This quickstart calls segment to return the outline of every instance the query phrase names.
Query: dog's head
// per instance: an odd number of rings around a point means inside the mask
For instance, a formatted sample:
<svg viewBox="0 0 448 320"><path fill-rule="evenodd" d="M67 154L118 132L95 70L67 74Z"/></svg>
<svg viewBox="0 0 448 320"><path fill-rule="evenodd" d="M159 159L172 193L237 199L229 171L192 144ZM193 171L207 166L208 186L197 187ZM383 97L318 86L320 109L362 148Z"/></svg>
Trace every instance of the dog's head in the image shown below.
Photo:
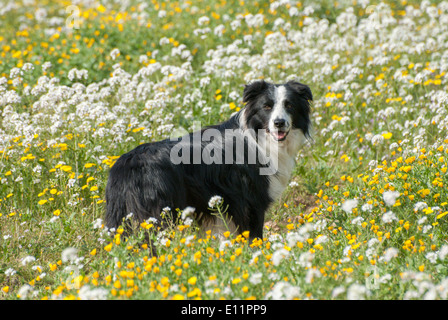
<svg viewBox="0 0 448 320"><path fill-rule="evenodd" d="M290 81L284 84L273 84L260 80L247 85L244 90L243 101L247 105L243 110L244 127L256 130L265 129L275 141L286 141L290 132L294 130L300 130L305 137L310 137L310 102L313 98L310 88L306 85L294 81Z"/></svg>

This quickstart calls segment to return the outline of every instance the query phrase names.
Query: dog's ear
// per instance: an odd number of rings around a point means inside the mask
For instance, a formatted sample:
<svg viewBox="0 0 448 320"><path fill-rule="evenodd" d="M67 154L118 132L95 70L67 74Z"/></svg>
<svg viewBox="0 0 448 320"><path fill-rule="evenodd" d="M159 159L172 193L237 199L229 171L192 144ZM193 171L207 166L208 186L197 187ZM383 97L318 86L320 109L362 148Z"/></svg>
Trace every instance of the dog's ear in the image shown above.
<svg viewBox="0 0 448 320"><path fill-rule="evenodd" d="M265 90L267 89L268 85L264 80L259 80L247 85L246 84L243 94L243 102L246 103L254 99L255 98Z"/></svg>
<svg viewBox="0 0 448 320"><path fill-rule="evenodd" d="M310 88L306 85L298 82L296 81L290 81L286 84L299 94L305 99L309 101L312 101L313 99L312 93Z"/></svg>

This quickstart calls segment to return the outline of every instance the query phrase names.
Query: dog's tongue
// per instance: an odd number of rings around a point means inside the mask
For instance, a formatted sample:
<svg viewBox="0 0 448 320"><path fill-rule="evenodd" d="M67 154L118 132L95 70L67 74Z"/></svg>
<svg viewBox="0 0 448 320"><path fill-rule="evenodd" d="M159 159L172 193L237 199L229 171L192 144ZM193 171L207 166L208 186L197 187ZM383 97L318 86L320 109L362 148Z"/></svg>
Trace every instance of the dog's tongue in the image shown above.
<svg viewBox="0 0 448 320"><path fill-rule="evenodd" d="M285 132L281 131L273 131L272 133L274 137L278 140L280 140L284 138L285 138L286 134Z"/></svg>

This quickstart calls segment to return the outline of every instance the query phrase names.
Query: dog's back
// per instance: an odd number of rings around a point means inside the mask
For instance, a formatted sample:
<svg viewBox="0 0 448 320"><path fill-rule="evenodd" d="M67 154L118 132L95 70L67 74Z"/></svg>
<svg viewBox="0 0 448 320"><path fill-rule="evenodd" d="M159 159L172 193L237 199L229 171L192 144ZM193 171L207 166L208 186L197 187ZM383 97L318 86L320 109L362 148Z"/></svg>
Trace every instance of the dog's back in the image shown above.
<svg viewBox="0 0 448 320"><path fill-rule="evenodd" d="M236 163L236 159L239 155L236 147L232 146L232 160L229 164L225 162L226 155L223 148L222 160L217 163L206 164L202 162L196 163L194 158L195 144L187 142L189 150L188 161L177 163L173 159L172 149L177 147L183 143L179 140L172 141L168 139L159 142L144 144L121 156L111 169L106 190L106 201L107 205L106 220L106 228L117 228L130 213L139 223L151 217L157 219L158 223L162 222L161 211L168 206L171 210L170 220L176 217L175 210L190 206L195 208L197 215L201 217L198 223L204 225L213 225L217 221L209 214L208 201L212 196L219 195L224 198L233 224L245 230L254 229L250 224L254 224L259 220L257 228L260 234L262 227L262 220L251 216L265 211L271 200L268 194L268 177L260 178L259 173L260 164ZM221 132L224 138L224 130L233 128L234 124L226 122L221 125L210 127ZM208 143L201 142L199 146L201 154ZM246 144L243 158L247 157L248 149ZM194 133L186 137L192 138Z"/></svg>

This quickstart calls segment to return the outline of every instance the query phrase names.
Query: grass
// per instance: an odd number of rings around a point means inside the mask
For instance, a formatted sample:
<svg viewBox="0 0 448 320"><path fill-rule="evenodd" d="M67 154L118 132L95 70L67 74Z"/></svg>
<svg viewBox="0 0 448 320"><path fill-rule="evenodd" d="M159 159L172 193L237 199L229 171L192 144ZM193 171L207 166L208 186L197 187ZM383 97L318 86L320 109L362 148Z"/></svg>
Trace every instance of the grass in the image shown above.
<svg viewBox="0 0 448 320"><path fill-rule="evenodd" d="M274 2L214 1L165 2L156 0L146 3L131 1L126 6L79 4L79 28L66 27L67 19L78 11L65 12L72 2L40 1L30 6L16 0L0 20L0 182L0 298L5 299L422 299L446 299L448 294L447 193L448 122L447 105L446 49L443 44L448 9L444 3L410 1L374 3L370 8L358 2L294 1L287 5ZM194 122L199 120L203 126L228 119L232 113L242 108L242 90L247 82L261 78L280 83L293 78L309 85L313 92L313 141L300 152L290 185L267 215L264 239L249 244L246 232L240 235L199 233L193 221L185 220L161 233L153 233L150 222L139 225L133 237L110 234L103 228L104 194L108 171L118 156L144 142L161 140L180 128L191 130ZM151 258L148 246L142 243L143 232L151 232L160 255ZM225 206L214 208L221 215Z"/></svg>

